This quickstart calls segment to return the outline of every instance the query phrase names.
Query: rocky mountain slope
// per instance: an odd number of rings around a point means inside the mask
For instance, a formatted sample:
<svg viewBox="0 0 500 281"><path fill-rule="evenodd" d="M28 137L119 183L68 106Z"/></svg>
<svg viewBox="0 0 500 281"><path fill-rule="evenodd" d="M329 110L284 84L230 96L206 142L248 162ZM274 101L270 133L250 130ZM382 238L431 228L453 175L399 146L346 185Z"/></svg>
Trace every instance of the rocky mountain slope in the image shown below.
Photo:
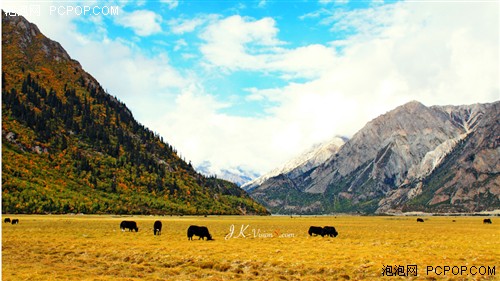
<svg viewBox="0 0 500 281"><path fill-rule="evenodd" d="M285 213L306 213L361 212L366 213L403 211L463 212L488 210L500 207L500 168L498 162L500 158L499 138L500 134L499 124L500 102L462 106L439 106L427 107L418 102L414 101L397 108L369 122L324 163L294 178L281 174L267 180L251 191L251 195L274 212Z"/></svg>
<svg viewBox="0 0 500 281"><path fill-rule="evenodd" d="M257 178L242 185L242 188L247 191L251 191L271 178L281 175L289 179L293 179L322 164L335 154L346 141L346 138L336 137L328 142L317 144L309 150L301 155L291 160L281 167L275 169Z"/></svg>
<svg viewBox="0 0 500 281"><path fill-rule="evenodd" d="M70 213L171 214L267 214L266 210L249 197L247 193L232 183L199 174L191 165L179 157L176 150L159 136L136 121L128 108L114 97L105 92L96 79L84 71L79 63L71 58L60 44L45 37L36 26L20 16L7 16L2 11L2 213ZM116 79L121 79L117 70Z"/></svg>

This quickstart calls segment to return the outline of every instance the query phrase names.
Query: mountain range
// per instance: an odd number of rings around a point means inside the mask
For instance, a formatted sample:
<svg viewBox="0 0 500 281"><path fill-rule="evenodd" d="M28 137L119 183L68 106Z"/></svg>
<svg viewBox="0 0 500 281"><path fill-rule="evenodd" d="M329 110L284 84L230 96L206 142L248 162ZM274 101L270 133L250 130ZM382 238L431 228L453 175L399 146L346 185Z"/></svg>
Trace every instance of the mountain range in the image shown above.
<svg viewBox="0 0 500 281"><path fill-rule="evenodd" d="M37 27L21 16L8 16L2 10L2 213L104 213L127 214L268 214L267 210L250 198L246 192L231 182L200 174L188 163L180 158L176 150L161 137L135 120L131 111L120 101L106 92L95 78L85 71L78 61L72 59L60 44L44 36ZM120 79L119 70L116 71L116 79Z"/></svg>
<svg viewBox="0 0 500 281"><path fill-rule="evenodd" d="M318 145L271 172L249 182L257 174L247 172L242 168L215 171L207 161L196 168L179 157L177 151L161 137L139 123L125 104L102 89L100 83L83 69L79 62L72 59L60 44L45 37L36 26L20 16L8 16L2 12L2 213L81 213L156 214L269 214L268 210L280 214L387 213L416 211L431 212L476 212L500 209L500 102L455 106L426 106L416 101L409 102L370 121L351 138L339 137ZM241 183L251 196L232 182Z"/></svg>
<svg viewBox="0 0 500 281"><path fill-rule="evenodd" d="M243 186L257 200L274 213L318 214L343 212L352 213L389 213L415 211L432 212L473 212L500 209L500 102L457 106L434 106L428 107L417 101L412 101L376 118L368 123L351 138L343 143L337 140L331 140L339 145L321 157L322 161L311 164L304 160L304 156L299 157L295 166L290 164Z"/></svg>
<svg viewBox="0 0 500 281"><path fill-rule="evenodd" d="M196 167L197 171L207 176L215 176L220 178L234 183L240 186L246 183L251 181L256 178L260 175L258 173L246 168L240 166L228 168L217 168L212 165L209 161L205 161Z"/></svg>

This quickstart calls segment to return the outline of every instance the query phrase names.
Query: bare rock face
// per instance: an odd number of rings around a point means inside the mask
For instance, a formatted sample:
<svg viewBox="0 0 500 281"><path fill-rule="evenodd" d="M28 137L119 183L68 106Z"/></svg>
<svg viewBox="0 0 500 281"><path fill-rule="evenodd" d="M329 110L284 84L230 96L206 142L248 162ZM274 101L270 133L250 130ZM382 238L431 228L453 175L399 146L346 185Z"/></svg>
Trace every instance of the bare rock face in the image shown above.
<svg viewBox="0 0 500 281"><path fill-rule="evenodd" d="M47 67L38 74L44 77L61 77L65 74L51 69L56 66L60 66L66 70L70 69L81 76L81 83L96 88L100 86L96 79L88 73L84 71L81 65L78 61L72 59L61 44L44 36L36 25L31 23L21 16L10 16L2 11L2 32L10 35L7 37L2 37L2 43L3 53L7 53L13 56L10 61L17 61L16 66L24 64L23 72L29 69L33 69L44 62L50 61L51 67Z"/></svg>
<svg viewBox="0 0 500 281"><path fill-rule="evenodd" d="M24 53L31 55L39 50L48 58L54 58L57 62L64 61L71 61L70 57L60 44L43 36L37 26L27 21L24 17L18 16L4 16L4 22L14 29L16 34L19 38L18 43L19 50Z"/></svg>
<svg viewBox="0 0 500 281"><path fill-rule="evenodd" d="M287 177L281 174L266 180L252 191L253 196L265 205L268 200L280 199L281 205L270 208L275 211L285 210L287 205L298 206L304 206L302 211L312 213L351 212L379 213L406 210L448 212L457 211L462 212L487 210L500 207L499 161L500 153L499 102L464 106L439 106L427 107L418 102L414 101L397 108L369 122L324 163L296 177ZM321 204L310 204L319 200ZM311 211L312 206L318 207Z"/></svg>

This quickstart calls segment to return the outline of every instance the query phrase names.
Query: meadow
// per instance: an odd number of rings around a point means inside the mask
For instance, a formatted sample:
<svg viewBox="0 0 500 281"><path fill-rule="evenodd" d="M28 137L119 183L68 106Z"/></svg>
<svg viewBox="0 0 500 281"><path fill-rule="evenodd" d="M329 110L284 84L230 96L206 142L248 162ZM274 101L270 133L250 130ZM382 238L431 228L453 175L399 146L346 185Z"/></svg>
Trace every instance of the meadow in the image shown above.
<svg viewBox="0 0 500 281"><path fill-rule="evenodd" d="M2 223L2 280L380 280L500 280L500 219L492 218L493 224L482 224L483 217L425 217L425 223L416 223L416 217L394 217L390 216L370 217L345 216L329 217L301 217L211 216L205 217L187 216L181 217L139 216L47 215L2 215L21 220L18 225ZM215 241L188 240L186 234L187 227L192 224L207 226ZM336 237L310 237L307 232L311 225L323 226L328 225L334 226L340 234ZM140 232L123 232L118 228L121 220L135 220ZM154 236L152 227L155 220L161 220L163 224L162 236ZM398 275L397 268L407 277L383 275ZM433 266L433 271L427 272L429 266Z"/></svg>

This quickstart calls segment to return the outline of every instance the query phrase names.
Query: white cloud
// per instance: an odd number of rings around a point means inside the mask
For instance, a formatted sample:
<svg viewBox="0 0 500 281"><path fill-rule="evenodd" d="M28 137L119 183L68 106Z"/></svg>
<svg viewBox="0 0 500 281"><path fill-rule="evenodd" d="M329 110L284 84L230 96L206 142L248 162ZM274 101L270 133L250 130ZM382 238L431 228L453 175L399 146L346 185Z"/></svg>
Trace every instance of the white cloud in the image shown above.
<svg viewBox="0 0 500 281"><path fill-rule="evenodd" d="M319 3L323 5L330 4L330 3L341 4L345 4L349 3L349 0L319 0Z"/></svg>
<svg viewBox="0 0 500 281"><path fill-rule="evenodd" d="M234 71L241 70L282 72L282 78L305 77L317 77L319 73L325 70L327 66L333 62L335 57L335 49L327 46L316 44L291 49L283 48L284 43L278 39L278 31L275 20L271 18L263 18L259 20L237 16L233 16L213 22L205 29L201 36L206 42L200 49L205 58L211 65Z"/></svg>
<svg viewBox="0 0 500 281"><path fill-rule="evenodd" d="M173 33L179 35L195 31L195 29L210 21L216 20L219 17L216 15L201 15L199 16L191 19L181 18L175 18L168 21L168 25L169 25L172 32Z"/></svg>
<svg viewBox="0 0 500 281"><path fill-rule="evenodd" d="M314 19L327 15L331 15L332 13L331 11L325 8L321 8L321 9L311 12L305 14L299 17L300 20L313 19Z"/></svg>
<svg viewBox="0 0 500 281"><path fill-rule="evenodd" d="M180 39L175 41L174 51L178 51L187 46L189 45L187 43L185 39Z"/></svg>
<svg viewBox="0 0 500 281"><path fill-rule="evenodd" d="M154 122L153 127L158 129L167 139L173 143L183 156L197 165L208 159L215 168L227 168L245 165L251 169L263 173L290 155L285 155L288 151L300 149L300 145L304 144L299 136L301 132L295 124L274 117L262 118L249 118L232 116L220 113L220 109L225 108L228 104L215 100L213 96L203 92L203 89L192 86L186 89L175 101L174 109L160 117Z"/></svg>
<svg viewBox="0 0 500 281"><path fill-rule="evenodd" d="M119 17L116 18L115 22L120 25L133 29L134 33L139 36L148 36L162 31L161 25L162 17L158 14L152 11L146 10L137 10L129 13L121 12Z"/></svg>
<svg viewBox="0 0 500 281"><path fill-rule="evenodd" d="M188 20L181 20L183 21L177 20L172 20L168 23L171 27L172 32L175 34L183 34L185 33L194 31L197 26L201 25L204 21L202 19L196 18L198 19Z"/></svg>
<svg viewBox="0 0 500 281"><path fill-rule="evenodd" d="M105 30L101 30L102 40L85 37L77 32L72 18L50 19L34 19L44 33L57 41L114 95L118 95L133 111L140 122L158 132L184 156L196 165L207 160L220 169L244 164L255 171L265 172L283 163L314 143L338 135L352 135L371 119L407 101L418 100L427 105L444 104L467 104L499 100L499 24L498 3L428 2L402 2L401 3L354 11L326 11L323 6L318 13L312 13L306 19L331 26L332 32L340 30L352 31L354 35L342 41L292 47L279 39L278 19L266 18L258 19L236 16L222 18L215 16L198 21L201 16L169 23L172 33L181 34L202 30L200 51L205 58L199 62L210 64L215 72L225 75L220 70L265 73L272 71L283 77L306 77L307 81L269 89L248 88L247 101L268 101L275 104L264 117L240 117L221 113L230 103L218 100L204 88L203 81L195 75L173 67L167 54L148 57L132 43L106 37ZM190 48L194 46L188 39L180 39L174 43L179 49L188 44ZM144 33L155 28L145 28Z"/></svg>
<svg viewBox="0 0 500 281"><path fill-rule="evenodd" d="M70 46L72 53L78 54L75 58L82 62L83 67L97 79L110 94L118 96L132 111L136 117L140 117L139 122L150 126L150 121L166 110L170 110L172 106L171 100L190 82L191 78L182 74L170 65L168 57L164 54L151 57L144 55L140 50L121 41L109 40L81 42Z"/></svg>
<svg viewBox="0 0 500 281"><path fill-rule="evenodd" d="M179 4L179 1L177 0L160 0L160 2L167 4L168 8L171 10L177 8Z"/></svg>
<svg viewBox="0 0 500 281"><path fill-rule="evenodd" d="M209 160L221 166L229 167L246 163L252 169L262 172L273 168L302 151L313 143L338 135L352 135L370 120L410 100L418 100L427 105L444 104L469 104L479 102L490 102L500 99L499 93L498 9L498 3L473 3L405 2L393 5L373 7L365 10L338 13L322 22L331 24L332 28L355 31L354 35L340 42L331 42L331 46L311 45L293 49L284 49L278 38L276 23L270 19L255 20L236 16L220 20L207 28L203 36L207 43L201 50L211 64L234 71L243 70L266 72L270 70L296 72L309 70L317 76L305 83L291 83L284 87L269 89L246 89L251 93L246 99L254 101L269 100L280 104L268 111L269 115L261 118L246 118L223 115L215 105L204 117L194 114L190 122L163 122L176 125L163 131L175 131L180 150L192 153L188 156L196 162ZM343 47L339 55L334 51L338 46ZM254 29L258 21L261 26L260 30ZM197 124L196 129L189 128L193 122ZM179 110L176 117L185 115Z"/></svg>
<svg viewBox="0 0 500 281"><path fill-rule="evenodd" d="M254 50L265 48L271 48L281 44L276 37L278 30L275 26L275 21L271 18L264 18L260 20L247 19L240 16L236 15L215 22L207 27L204 31L201 36L207 43L201 47L201 51L209 62L216 66L223 67L230 69L259 69L263 67L265 63L265 59L264 55L256 55L248 53Z"/></svg>
<svg viewBox="0 0 500 281"><path fill-rule="evenodd" d="M303 47L299 47L295 49L282 50L281 52L273 55L270 55L266 67L267 69L277 71L284 72L288 75L294 76L313 78L317 77L321 73L330 68L336 59L336 54L335 49L319 44L314 44Z"/></svg>
<svg viewBox="0 0 500 281"><path fill-rule="evenodd" d="M267 0L260 0L257 6L257 7L261 8L265 8L267 4Z"/></svg>

